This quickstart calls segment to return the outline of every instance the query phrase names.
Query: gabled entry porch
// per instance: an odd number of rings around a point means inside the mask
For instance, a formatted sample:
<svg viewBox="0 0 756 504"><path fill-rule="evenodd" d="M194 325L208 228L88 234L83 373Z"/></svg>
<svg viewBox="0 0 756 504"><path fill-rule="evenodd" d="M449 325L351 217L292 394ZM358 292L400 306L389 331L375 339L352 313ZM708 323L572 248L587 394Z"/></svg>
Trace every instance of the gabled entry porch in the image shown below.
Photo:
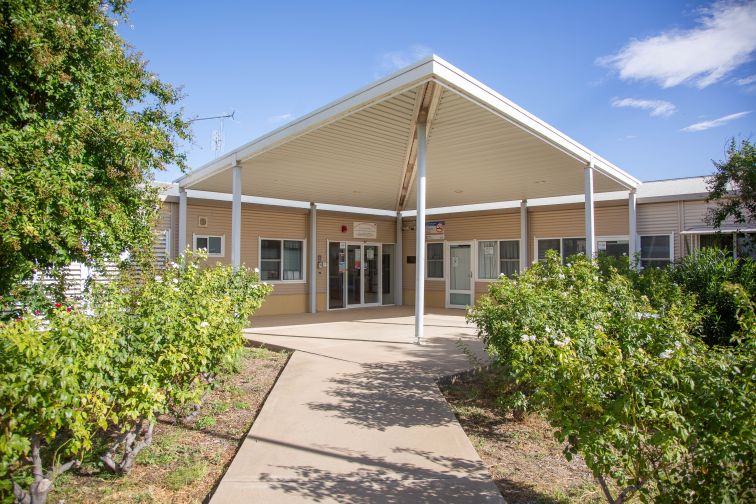
<svg viewBox="0 0 756 504"><path fill-rule="evenodd" d="M310 203L310 238L308 245L309 312L317 312L318 276L326 268L328 307L333 308L387 304L383 300L393 298L394 304L403 305L403 269L414 263L415 341L423 338L426 270L426 209L504 202L520 208L521 218L519 248L520 271L526 268L529 255L527 232L528 200L583 194L585 205L585 252L592 257L596 250L594 192L628 191L629 254L635 254L635 191L638 180L435 55L337 101L245 145L180 179L179 244L186 244L186 189L232 193L231 263L240 265L242 195ZM331 268L331 242L323 258L316 239L318 210L332 206L369 208L377 215L392 215L397 226L392 267L384 268L383 251L389 240L349 242L339 242L338 259ZM466 254L474 254L473 247L448 245L447 256L454 262L442 266L449 269L446 306L460 306L473 296L463 276L474 279L474 271L466 271ZM415 217L415 254L402 252L403 219Z"/></svg>

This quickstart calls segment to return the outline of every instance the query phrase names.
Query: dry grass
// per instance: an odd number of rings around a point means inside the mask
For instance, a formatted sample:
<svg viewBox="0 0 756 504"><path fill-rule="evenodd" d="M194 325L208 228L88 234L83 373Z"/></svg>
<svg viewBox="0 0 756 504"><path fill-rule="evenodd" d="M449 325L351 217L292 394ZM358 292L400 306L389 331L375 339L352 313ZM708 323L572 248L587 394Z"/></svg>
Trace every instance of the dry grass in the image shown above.
<svg viewBox="0 0 756 504"><path fill-rule="evenodd" d="M57 482L48 502L85 503L202 503L213 489L224 473L288 358L288 354L248 347L244 352L239 373L224 377L221 383L208 397L200 414L191 425L175 425L167 418L161 418L155 429L153 444L140 453L137 464L128 476L115 477L102 470L95 460L85 463L80 471L63 475Z"/></svg>
<svg viewBox="0 0 756 504"><path fill-rule="evenodd" d="M540 503L546 504L603 502L603 496L594 481L591 473L578 456L568 463L562 453L562 445L555 440L552 434L553 430L545 420L537 415L529 415L521 422L515 421L510 414L504 414L496 403L496 398L502 389L502 377L494 371L485 371L470 378L441 388L466 433L489 470L501 493L509 504Z"/></svg>

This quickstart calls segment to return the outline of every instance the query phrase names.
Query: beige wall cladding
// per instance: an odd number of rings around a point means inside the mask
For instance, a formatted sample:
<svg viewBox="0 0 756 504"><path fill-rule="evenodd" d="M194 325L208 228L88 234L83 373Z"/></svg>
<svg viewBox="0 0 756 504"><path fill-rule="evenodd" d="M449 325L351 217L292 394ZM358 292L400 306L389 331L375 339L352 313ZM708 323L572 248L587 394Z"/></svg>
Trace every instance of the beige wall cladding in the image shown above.
<svg viewBox="0 0 756 504"><path fill-rule="evenodd" d="M682 251L680 234L682 221L682 202L674 201L675 202L652 203L638 205L637 212L637 229L639 235L653 235L674 234L674 258L680 258Z"/></svg>
<svg viewBox="0 0 756 504"><path fill-rule="evenodd" d="M374 243L389 244L395 243L396 218L391 217L331 212L319 210L317 214L317 252L324 266L318 270L316 287L318 293L325 293L327 289L327 270L328 254L327 249L329 241L336 242ZM366 240L353 238L353 222L372 222L377 224L377 239ZM346 232L342 232L342 226L346 226Z"/></svg>
<svg viewBox="0 0 756 504"><path fill-rule="evenodd" d="M520 218L519 209L507 209L496 213L485 212L455 216L451 215L435 215L426 217L426 221L445 221L445 241L466 241L503 239L520 239ZM416 256L416 230L408 230L403 232L403 286L408 287L413 287L413 296L411 300L404 297L404 304L414 304L415 264L407 264L406 256ZM426 292L441 292L442 306L445 289L445 279L438 280L434 279L425 281ZM476 282L476 291L487 291L488 282ZM415 226L415 219L404 221L403 227Z"/></svg>

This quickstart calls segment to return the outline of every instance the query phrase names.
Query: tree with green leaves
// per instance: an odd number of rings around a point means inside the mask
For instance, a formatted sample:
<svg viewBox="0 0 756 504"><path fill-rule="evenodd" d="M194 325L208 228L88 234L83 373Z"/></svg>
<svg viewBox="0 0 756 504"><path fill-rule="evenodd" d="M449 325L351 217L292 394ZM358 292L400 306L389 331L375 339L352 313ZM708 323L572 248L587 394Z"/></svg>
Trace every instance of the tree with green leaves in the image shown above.
<svg viewBox="0 0 756 504"><path fill-rule="evenodd" d="M163 82L147 69L146 61L117 34L117 25L126 21L128 0L5 0L0 3L0 295L7 294L13 286L30 277L34 270L64 265L76 261L90 264L116 257L128 250L134 258L150 249L152 237L151 225L158 211L158 191L151 183L153 173L173 163L184 169L186 159L177 144L189 138L188 125L177 106L182 94L174 87Z"/></svg>
<svg viewBox="0 0 756 504"><path fill-rule="evenodd" d="M709 212L706 219L716 228L720 228L725 221L732 218L736 224L745 224L749 222L756 222L756 146L748 139L741 140L739 145L733 137L729 143L727 150L727 160L718 162L713 162L716 169L715 173L707 180L709 193L707 201L717 203Z"/></svg>

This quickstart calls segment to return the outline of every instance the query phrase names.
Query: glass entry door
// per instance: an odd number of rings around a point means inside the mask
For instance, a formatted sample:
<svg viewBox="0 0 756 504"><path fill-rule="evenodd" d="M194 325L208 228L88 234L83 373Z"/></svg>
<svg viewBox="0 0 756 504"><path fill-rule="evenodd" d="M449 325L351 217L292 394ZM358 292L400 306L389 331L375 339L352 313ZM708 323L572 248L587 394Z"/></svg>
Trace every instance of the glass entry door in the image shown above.
<svg viewBox="0 0 756 504"><path fill-rule="evenodd" d="M450 243L448 246L448 266L446 304L447 307L458 308L463 308L473 303L474 293L474 287L472 267L472 243Z"/></svg>
<svg viewBox="0 0 756 504"><path fill-rule="evenodd" d="M364 253L363 280L364 291L363 296L363 305L380 304L380 265L381 261L380 248L378 245L364 245L363 248Z"/></svg>
<svg viewBox="0 0 756 504"><path fill-rule="evenodd" d="M382 301L382 265L381 244L348 243L344 242L331 242L328 246L329 281L328 302L329 309L336 309L348 307L379 305Z"/></svg>
<svg viewBox="0 0 756 504"><path fill-rule="evenodd" d="M363 304L362 299L362 284L363 254L363 246L350 244L347 247L347 304L351 306Z"/></svg>

